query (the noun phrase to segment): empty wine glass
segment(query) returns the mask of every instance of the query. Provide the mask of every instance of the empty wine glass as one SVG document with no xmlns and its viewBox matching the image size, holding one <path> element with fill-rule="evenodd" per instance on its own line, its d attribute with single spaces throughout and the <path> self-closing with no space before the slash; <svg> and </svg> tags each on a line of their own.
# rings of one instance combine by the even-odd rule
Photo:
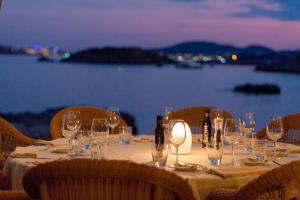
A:
<svg viewBox="0 0 300 200">
<path fill-rule="evenodd" d="M 86 129 L 82 129 L 78 131 L 77 138 L 79 142 L 83 147 L 83 151 L 84 151 L 83 153 L 87 152 L 85 151 L 90 151 L 91 147 L 92 140 L 90 130 Z"/>
<path fill-rule="evenodd" d="M 280 116 L 276 116 L 271 119 L 271 123 L 267 125 L 266 129 L 267 135 L 274 143 L 274 156 L 276 152 L 276 142 L 282 137 L 283 133 L 283 127 L 282 118 Z M 275 158 L 276 160 L 276 157 Z"/>
<path fill-rule="evenodd" d="M 111 133 L 114 133 L 114 129 L 117 127 L 120 122 L 120 118 L 119 109 L 118 107 L 110 107 L 108 108 L 107 109 L 107 118 L 108 126 L 112 129 Z"/>
<path fill-rule="evenodd" d="M 101 147 L 105 144 L 108 139 L 109 135 L 109 128 L 106 119 L 94 118 L 92 122 L 91 129 L 91 135 L 93 142 L 95 142 L 97 144 L 98 148 L 98 153 L 101 154 Z"/>
<path fill-rule="evenodd" d="M 163 124 L 164 122 L 164 127 L 167 127 L 168 126 L 168 122 L 172 119 L 173 107 L 169 106 L 166 106 L 165 108 L 164 115 Z"/>
<path fill-rule="evenodd" d="M 256 123 L 255 120 L 255 116 L 253 112 L 248 112 L 244 114 L 239 118 L 239 121 L 243 139 L 243 143 L 244 149 L 246 152 L 252 152 L 253 141 L 254 137 L 254 131 Z"/>
<path fill-rule="evenodd" d="M 173 144 L 175 146 L 176 150 L 176 160 L 174 165 L 175 167 L 178 166 L 178 147 L 182 144 L 184 143 L 186 136 L 186 132 L 185 123 L 183 120 L 179 120 L 175 119 L 176 120 L 170 120 L 168 124 L 168 137 L 172 145 Z"/>
<path fill-rule="evenodd" d="M 63 136 L 68 139 L 69 145 L 71 148 L 71 142 L 70 142 L 73 137 L 74 139 L 74 137 L 79 130 L 81 126 L 80 117 L 80 111 L 69 111 L 65 113 L 62 118 L 61 131 Z"/>
<path fill-rule="evenodd" d="M 237 165 L 236 160 L 235 162 L 234 149 L 234 145 L 238 144 L 240 140 L 241 136 L 241 132 L 239 128 L 240 128 L 239 123 L 233 119 L 232 118 L 230 119 L 226 119 L 224 129 L 224 136 L 227 141 L 231 144 L 232 148 L 232 163 L 233 165 Z"/>
</svg>

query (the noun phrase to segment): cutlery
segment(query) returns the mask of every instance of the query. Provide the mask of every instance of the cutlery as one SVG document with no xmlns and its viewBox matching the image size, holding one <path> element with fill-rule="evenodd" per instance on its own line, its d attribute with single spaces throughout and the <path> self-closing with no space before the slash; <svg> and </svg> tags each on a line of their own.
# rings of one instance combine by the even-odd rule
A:
<svg viewBox="0 0 300 200">
<path fill-rule="evenodd" d="M 277 165 L 279 166 L 284 165 L 275 160 L 272 161 L 272 162 Z"/>
<path fill-rule="evenodd" d="M 50 147 L 51 146 L 47 146 L 43 149 L 38 150 L 40 151 L 47 151 Z"/>
</svg>

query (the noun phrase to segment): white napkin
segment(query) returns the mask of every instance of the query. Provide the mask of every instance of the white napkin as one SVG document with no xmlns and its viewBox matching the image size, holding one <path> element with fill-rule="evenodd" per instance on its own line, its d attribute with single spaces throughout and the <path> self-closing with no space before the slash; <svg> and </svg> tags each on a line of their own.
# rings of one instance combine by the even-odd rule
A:
<svg viewBox="0 0 300 200">
<path fill-rule="evenodd" d="M 27 146 L 29 147 L 16 147 L 15 151 L 11 154 L 12 157 L 29 158 L 36 158 L 37 156 L 37 149 L 31 146 Z"/>
<path fill-rule="evenodd" d="M 238 167 L 222 167 L 211 169 L 209 169 L 209 171 L 225 178 L 239 176 L 259 175 L 271 170 L 272 169 L 265 166 L 240 166 Z"/>
</svg>

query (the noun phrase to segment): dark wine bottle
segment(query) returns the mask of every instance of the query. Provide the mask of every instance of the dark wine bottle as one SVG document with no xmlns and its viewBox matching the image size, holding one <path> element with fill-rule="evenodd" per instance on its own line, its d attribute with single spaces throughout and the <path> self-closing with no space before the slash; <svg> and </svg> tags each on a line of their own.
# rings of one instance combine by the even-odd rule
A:
<svg viewBox="0 0 300 200">
<path fill-rule="evenodd" d="M 209 118 L 209 110 L 206 110 L 205 113 L 203 123 L 203 133 L 202 146 L 203 148 L 207 146 L 207 144 L 211 142 L 211 122 Z"/>
<path fill-rule="evenodd" d="M 164 143 L 164 133 L 163 122 L 163 118 L 160 114 L 158 117 L 157 115 L 157 121 L 155 131 L 155 144 L 157 149 L 163 147 Z"/>
</svg>

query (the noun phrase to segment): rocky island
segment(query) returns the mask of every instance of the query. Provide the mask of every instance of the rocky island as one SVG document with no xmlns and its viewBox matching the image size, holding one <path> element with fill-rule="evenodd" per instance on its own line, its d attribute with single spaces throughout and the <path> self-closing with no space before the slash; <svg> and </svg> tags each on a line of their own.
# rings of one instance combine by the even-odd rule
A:
<svg viewBox="0 0 300 200">
<path fill-rule="evenodd" d="M 236 92 L 240 92 L 250 94 L 280 94 L 281 92 L 281 91 L 280 87 L 274 84 L 267 84 L 269 83 L 263 84 L 254 84 L 246 83 L 248 84 L 240 85 L 235 86 L 234 90 L 232 91 Z"/>
<path fill-rule="evenodd" d="M 154 52 L 144 50 L 140 48 L 118 48 L 106 47 L 104 48 L 92 48 L 74 53 L 71 54 L 70 57 L 61 60 L 61 62 L 83 63 L 100 64 L 129 64 L 144 65 L 149 64 L 154 65 L 171 64 L 175 62 L 167 57 Z"/>
</svg>

